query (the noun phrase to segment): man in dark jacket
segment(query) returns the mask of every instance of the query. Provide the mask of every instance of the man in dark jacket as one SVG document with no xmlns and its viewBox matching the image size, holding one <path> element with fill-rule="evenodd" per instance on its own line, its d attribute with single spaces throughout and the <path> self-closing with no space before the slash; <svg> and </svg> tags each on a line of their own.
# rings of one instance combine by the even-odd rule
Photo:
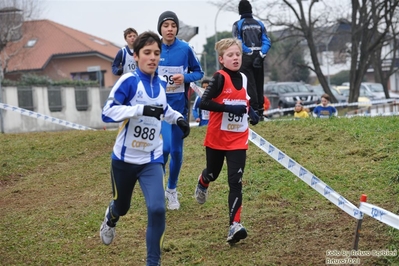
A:
<svg viewBox="0 0 399 266">
<path fill-rule="evenodd" d="M 263 94 L 264 74 L 264 67 L 263 62 L 265 57 L 271 46 L 271 42 L 267 34 L 264 24 L 259 20 L 254 19 L 252 15 L 252 7 L 248 0 L 241 0 L 238 7 L 239 14 L 241 15 L 240 19 L 234 23 L 232 31 L 234 37 L 239 39 L 242 43 L 243 53 L 241 71 L 247 76 L 248 80 L 247 90 L 250 97 L 250 104 L 253 109 L 256 110 L 262 121 L 263 120 L 264 102 Z"/>
</svg>

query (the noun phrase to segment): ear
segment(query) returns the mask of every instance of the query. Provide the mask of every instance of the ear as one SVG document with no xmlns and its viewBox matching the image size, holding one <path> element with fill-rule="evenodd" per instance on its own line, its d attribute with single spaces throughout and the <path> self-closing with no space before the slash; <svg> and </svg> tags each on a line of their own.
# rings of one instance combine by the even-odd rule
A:
<svg viewBox="0 0 399 266">
<path fill-rule="evenodd" d="M 218 60 L 221 65 L 224 65 L 224 61 L 222 56 L 218 56 Z"/>
<path fill-rule="evenodd" d="M 133 57 L 136 62 L 138 62 L 139 57 L 136 52 L 133 52 Z"/>
</svg>

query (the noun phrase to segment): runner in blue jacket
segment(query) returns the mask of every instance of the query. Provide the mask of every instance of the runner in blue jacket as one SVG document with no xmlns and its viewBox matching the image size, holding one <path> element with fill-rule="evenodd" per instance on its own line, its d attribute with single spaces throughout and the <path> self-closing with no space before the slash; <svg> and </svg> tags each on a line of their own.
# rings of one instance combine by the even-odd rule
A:
<svg viewBox="0 0 399 266">
<path fill-rule="evenodd" d="M 161 47 L 161 40 L 155 32 L 145 32 L 140 34 L 134 44 L 134 57 L 137 64 L 136 72 L 123 74 L 112 89 L 102 112 L 102 121 L 112 123 L 119 123 L 120 127 L 118 132 L 111 157 L 111 180 L 113 197 L 105 212 L 105 216 L 100 228 L 100 235 L 102 242 L 106 245 L 110 245 L 116 234 L 116 226 L 120 218 L 130 210 L 134 187 L 138 181 L 146 202 L 148 218 L 146 233 L 147 259 L 146 266 L 160 265 L 161 259 L 161 249 L 165 227 L 165 215 L 166 211 L 165 204 L 163 174 L 163 143 L 160 135 L 162 118 L 169 123 L 177 124 L 180 129 L 182 138 L 188 136 L 190 128 L 188 123 L 179 112 L 172 109 L 167 103 L 165 89 L 166 82 L 155 73 L 160 59 Z"/>
<path fill-rule="evenodd" d="M 168 104 L 175 110 L 181 113 L 187 121 L 188 118 L 189 102 L 188 94 L 190 83 L 202 79 L 204 74 L 199 61 L 193 48 L 186 42 L 176 38 L 179 28 L 179 20 L 176 14 L 171 11 L 165 11 L 160 16 L 158 22 L 158 31 L 162 38 L 162 49 L 160 62 L 158 68 L 158 74 L 167 79 L 166 94 Z M 181 130 L 176 126 L 163 123 L 162 128 L 162 135 L 164 143 L 163 147 L 165 168 L 170 154 L 169 175 L 165 195 L 167 202 L 167 208 L 171 210 L 176 210 L 180 208 L 176 190 L 183 157 L 183 142 Z"/>
</svg>

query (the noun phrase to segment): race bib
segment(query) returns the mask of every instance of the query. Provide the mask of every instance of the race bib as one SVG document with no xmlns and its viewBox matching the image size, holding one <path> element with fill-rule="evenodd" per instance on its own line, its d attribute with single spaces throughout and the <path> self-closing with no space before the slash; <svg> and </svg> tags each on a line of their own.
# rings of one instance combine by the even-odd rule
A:
<svg viewBox="0 0 399 266">
<path fill-rule="evenodd" d="M 211 113 L 207 110 L 201 110 L 201 116 L 203 120 L 209 120 L 209 115 Z"/>
<path fill-rule="evenodd" d="M 183 66 L 176 67 L 168 66 L 159 66 L 158 69 L 158 74 L 163 77 L 167 80 L 166 93 L 184 93 L 184 83 L 179 85 L 175 84 L 172 78 L 174 74 L 183 74 Z"/>
<path fill-rule="evenodd" d="M 161 122 L 154 117 L 140 116 L 142 117 L 135 117 L 130 119 L 130 123 L 132 123 L 132 126 L 129 126 L 129 130 L 127 133 L 126 141 L 126 145 L 130 145 L 131 149 L 139 150 L 149 152 L 153 151 L 158 145 L 160 140 Z"/>
<path fill-rule="evenodd" d="M 232 114 L 233 113 L 224 112 L 222 117 L 221 130 L 233 132 L 244 132 L 247 130 L 248 126 L 248 114 L 244 114 L 242 117 Z M 243 105 L 243 103 L 241 102 L 230 102 L 231 105 Z M 229 103 L 224 103 L 227 104 Z"/>
</svg>

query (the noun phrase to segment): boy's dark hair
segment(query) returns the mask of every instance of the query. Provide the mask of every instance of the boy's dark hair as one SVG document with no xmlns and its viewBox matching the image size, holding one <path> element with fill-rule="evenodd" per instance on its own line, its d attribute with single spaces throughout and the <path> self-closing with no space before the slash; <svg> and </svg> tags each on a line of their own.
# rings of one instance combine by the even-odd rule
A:
<svg viewBox="0 0 399 266">
<path fill-rule="evenodd" d="M 137 31 L 133 28 L 127 28 L 124 32 L 124 39 L 126 39 L 127 35 L 131 34 L 132 33 L 136 33 L 134 34 L 138 35 Z"/>
<path fill-rule="evenodd" d="M 140 50 L 146 45 L 149 45 L 155 42 L 156 42 L 160 50 L 161 50 L 162 46 L 162 42 L 159 36 L 154 32 L 150 31 L 146 31 L 142 33 L 136 38 L 136 39 L 133 44 L 133 49 L 135 54 L 138 55 L 139 55 Z"/>
<path fill-rule="evenodd" d="M 324 98 L 328 101 L 330 101 L 330 96 L 329 95 L 325 93 L 325 94 L 322 95 L 321 98 Z"/>
<path fill-rule="evenodd" d="M 211 81 L 207 79 L 203 79 L 201 82 L 201 86 L 202 85 L 205 83 L 209 84 L 210 82 Z"/>
</svg>

